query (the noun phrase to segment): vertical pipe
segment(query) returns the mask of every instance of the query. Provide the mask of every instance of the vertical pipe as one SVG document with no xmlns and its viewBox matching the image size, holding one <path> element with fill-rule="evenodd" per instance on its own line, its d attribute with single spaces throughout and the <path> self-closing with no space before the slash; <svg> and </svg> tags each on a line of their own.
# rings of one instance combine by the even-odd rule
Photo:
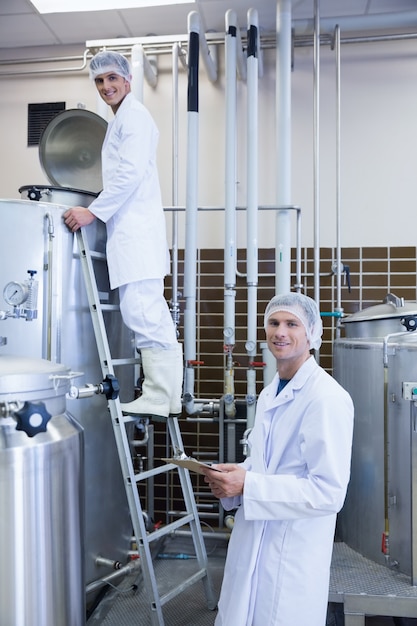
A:
<svg viewBox="0 0 417 626">
<path fill-rule="evenodd" d="M 235 11 L 228 10 L 225 17 L 225 90 L 226 112 L 225 147 L 225 242 L 224 265 L 225 284 L 224 299 L 224 340 L 226 359 L 224 394 L 225 412 L 227 416 L 234 417 L 236 413 L 236 408 L 234 400 L 234 377 L 232 352 L 235 344 L 235 329 L 236 267 L 237 260 L 236 247 L 236 117 L 237 87 L 237 19 Z"/>
<path fill-rule="evenodd" d="M 139 101 L 143 103 L 143 96 L 144 74 L 144 52 L 142 44 L 136 44 L 132 46 L 131 53 L 131 62 L 132 74 L 131 89 L 133 94 Z"/>
<path fill-rule="evenodd" d="M 343 311 L 341 304 L 341 279 L 343 271 L 343 267 L 341 257 L 341 164 L 340 160 L 341 148 L 341 82 L 340 72 L 341 64 L 340 51 L 341 53 L 340 28 L 337 24 L 335 30 L 336 69 L 336 269 L 336 306 L 335 311 L 341 315 Z M 341 332 L 340 328 L 340 324 L 336 324 L 336 338 L 340 337 Z"/>
<path fill-rule="evenodd" d="M 411 447 L 410 451 L 411 465 L 411 525 L 411 583 L 413 586 L 417 586 L 417 509 L 417 411 L 416 402 L 411 402 L 410 405 L 411 412 L 410 416 L 411 422 L 410 435 L 410 443 Z"/>
<path fill-rule="evenodd" d="M 319 160 L 319 136 L 320 90 L 320 21 L 319 0 L 314 0 L 315 13 L 314 18 L 314 44 L 313 48 L 314 62 L 314 90 L 313 98 L 314 102 L 313 123 L 314 128 L 313 135 L 314 165 L 314 298 L 318 304 L 320 300 L 320 206 L 319 179 L 320 175 Z"/>
<path fill-rule="evenodd" d="M 276 129 L 277 135 L 276 139 L 277 159 L 277 187 L 276 192 L 277 206 L 287 206 L 291 204 L 291 0 L 277 0 L 277 35 L 276 58 Z M 276 214 L 276 293 L 288 293 L 291 289 L 290 279 L 291 275 L 291 222 L 290 211 L 279 210 Z"/>
<path fill-rule="evenodd" d="M 247 424 L 249 428 L 253 426 L 256 406 L 256 372 L 253 364 L 256 356 L 257 340 L 257 292 L 258 270 L 258 132 L 258 54 L 257 46 L 258 40 L 258 15 L 256 10 L 250 9 L 247 14 L 248 26 L 247 71 L 248 100 L 247 107 L 247 255 L 248 323 L 246 348 L 249 360 L 249 365 L 247 371 Z"/>
<path fill-rule="evenodd" d="M 291 205 L 291 76 L 292 52 L 291 17 L 291 0 L 277 0 L 276 27 L 276 135 L 277 185 L 276 189 L 277 207 L 283 207 Z M 288 293 L 291 289 L 291 211 L 280 209 L 276 211 L 275 234 L 276 245 L 275 254 L 275 293 Z M 271 381 L 276 372 L 276 362 L 269 350 L 265 350 L 263 358 L 265 364 L 263 378 L 265 386 Z M 297 231 L 299 225 L 298 212 L 297 214 Z"/>
<path fill-rule="evenodd" d="M 194 11 L 188 14 L 188 31 L 189 35 L 188 56 L 188 101 L 187 105 L 188 117 L 187 142 L 186 202 L 186 226 L 184 272 L 184 297 L 185 301 L 184 322 L 185 335 L 184 340 L 185 371 L 184 394 L 184 404 L 188 413 L 194 413 L 194 366 L 196 362 L 196 299 L 197 235 L 198 191 L 198 147 L 199 131 L 198 106 L 199 102 L 198 83 L 199 61 L 199 14 Z"/>
<path fill-rule="evenodd" d="M 178 75 L 179 43 L 174 43 L 172 50 L 172 203 L 174 207 L 178 206 L 178 114 Z M 179 316 L 178 287 L 178 214 L 175 210 L 172 214 L 172 251 L 171 255 L 172 271 L 172 290 L 171 315 L 178 334 Z"/>
</svg>

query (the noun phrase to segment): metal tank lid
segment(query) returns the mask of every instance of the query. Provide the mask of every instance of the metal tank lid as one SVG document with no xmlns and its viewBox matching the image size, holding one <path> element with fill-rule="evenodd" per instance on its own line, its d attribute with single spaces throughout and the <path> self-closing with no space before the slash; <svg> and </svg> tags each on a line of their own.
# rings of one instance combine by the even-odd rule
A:
<svg viewBox="0 0 417 626">
<path fill-rule="evenodd" d="M 39 155 L 42 168 L 51 183 L 59 187 L 73 188 L 94 193 L 98 193 L 102 190 L 101 151 L 108 123 L 100 116 L 90 111 L 83 109 L 68 109 L 56 115 L 49 123 L 43 132 L 39 146 Z"/>
<path fill-rule="evenodd" d="M 14 356 L 4 355 L 0 355 L 0 395 L 14 393 L 45 390 L 47 389 L 52 390 L 63 386 L 68 387 L 69 382 L 69 368 L 62 364 L 54 363 L 48 360 Z"/>
<path fill-rule="evenodd" d="M 391 318 L 402 317 L 406 315 L 417 315 L 417 302 L 405 302 L 403 298 L 399 298 L 392 294 L 388 294 L 384 299 L 383 303 L 366 308 L 342 319 L 343 324 L 355 322 L 359 322 L 375 320 L 379 320 Z"/>
</svg>

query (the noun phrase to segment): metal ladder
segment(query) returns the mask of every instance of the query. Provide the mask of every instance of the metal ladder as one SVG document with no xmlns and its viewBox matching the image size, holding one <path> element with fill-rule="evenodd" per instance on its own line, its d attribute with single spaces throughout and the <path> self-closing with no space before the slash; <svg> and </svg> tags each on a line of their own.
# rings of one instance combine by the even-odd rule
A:
<svg viewBox="0 0 417 626">
<path fill-rule="evenodd" d="M 132 417 L 123 415 L 117 391 L 114 398 L 108 401 L 117 449 L 124 481 L 133 530 L 136 539 L 147 598 L 146 601 L 152 626 L 164 626 L 163 605 L 200 580 L 203 582 L 207 605 L 210 610 L 215 609 L 217 602 L 208 570 L 208 560 L 192 486 L 189 471 L 173 464 L 169 464 L 137 473 L 134 468 L 126 425 L 132 422 Z M 197 572 L 162 595 L 159 592 L 149 544 L 185 525 L 189 525 L 199 568 Z M 82 227 L 76 234 L 80 258 L 101 366 L 104 380 L 115 377 L 114 365 L 130 365 L 138 359 L 112 359 L 102 310 L 120 311 L 119 305 L 102 304 L 97 285 L 93 261 L 97 260 L 106 261 L 105 254 L 90 250 L 86 230 Z M 178 470 L 181 487 L 186 509 L 182 517 L 150 533 L 146 527 L 146 522 L 139 495 L 137 484 L 159 474 Z M 177 417 L 169 416 L 167 420 L 167 426 L 173 450 L 183 450 L 183 444 Z M 138 612 L 138 623 L 141 618 Z"/>
</svg>

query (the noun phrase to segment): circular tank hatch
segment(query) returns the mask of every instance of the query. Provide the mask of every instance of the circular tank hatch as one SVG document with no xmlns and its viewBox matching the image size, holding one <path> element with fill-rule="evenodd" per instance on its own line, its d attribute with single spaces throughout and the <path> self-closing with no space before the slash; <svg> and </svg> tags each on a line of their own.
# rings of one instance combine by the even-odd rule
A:
<svg viewBox="0 0 417 626">
<path fill-rule="evenodd" d="M 102 189 L 101 158 L 101 150 L 107 127 L 107 122 L 99 115 L 83 109 L 68 109 L 57 115 L 49 122 L 42 135 L 39 147 L 39 153 L 41 165 L 50 182 L 59 187 L 75 188 L 98 194 Z"/>
</svg>

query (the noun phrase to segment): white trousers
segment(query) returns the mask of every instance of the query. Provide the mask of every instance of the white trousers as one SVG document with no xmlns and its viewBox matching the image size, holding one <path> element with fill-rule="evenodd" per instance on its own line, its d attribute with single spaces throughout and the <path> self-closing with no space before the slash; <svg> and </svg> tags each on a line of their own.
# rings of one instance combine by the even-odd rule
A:
<svg viewBox="0 0 417 626">
<path fill-rule="evenodd" d="M 176 329 L 164 296 L 164 279 L 148 279 L 120 286 L 119 291 L 120 307 L 123 320 L 127 327 L 134 332 L 137 349 L 146 348 L 168 348 L 177 343 Z"/>
</svg>

